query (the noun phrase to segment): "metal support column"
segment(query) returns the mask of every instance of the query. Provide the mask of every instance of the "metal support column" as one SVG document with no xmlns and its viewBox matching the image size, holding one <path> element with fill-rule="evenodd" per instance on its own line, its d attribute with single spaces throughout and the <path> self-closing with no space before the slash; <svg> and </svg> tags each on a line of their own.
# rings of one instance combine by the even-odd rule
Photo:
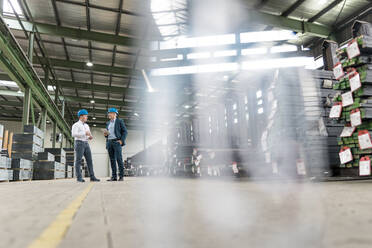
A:
<svg viewBox="0 0 372 248">
<path fill-rule="evenodd" d="M 49 71 L 48 67 L 45 67 L 44 73 L 45 72 L 44 80 L 44 84 L 46 88 L 47 89 L 48 89 L 49 79 Z"/>
<path fill-rule="evenodd" d="M 32 122 L 34 126 L 35 124 L 34 108 L 32 98 L 32 93 L 30 88 L 26 88 L 25 91 L 24 103 L 23 116 L 23 125 L 27 125 L 29 124 L 29 120 L 30 110 L 31 112 Z M 33 32 L 32 32 L 30 33 L 29 42 L 28 53 L 28 57 L 31 63 L 32 63 L 33 55 L 34 34 Z"/>
<path fill-rule="evenodd" d="M 56 146 L 56 141 L 57 125 L 56 120 L 54 120 L 53 124 L 52 141 L 52 147 L 55 148 Z M 54 98 L 55 103 L 57 106 L 58 107 L 59 90 L 58 84 L 55 91 L 55 100 Z"/>
<path fill-rule="evenodd" d="M 34 32 L 30 32 L 29 40 L 28 53 L 28 57 L 31 64 L 32 64 L 33 58 L 33 53 L 34 41 L 34 37 L 35 33 Z"/>
<path fill-rule="evenodd" d="M 56 138 L 57 124 L 55 120 L 53 123 L 52 141 L 52 148 L 55 148 L 56 146 Z"/>
<path fill-rule="evenodd" d="M 41 130 L 44 132 L 44 136 L 46 132 L 47 120 L 47 110 L 45 109 L 43 109 L 41 115 L 42 119 L 41 124 Z M 43 146 L 45 143 L 45 137 L 43 141 L 44 142 Z"/>
<path fill-rule="evenodd" d="M 62 107 L 61 111 L 62 113 L 62 117 L 66 116 L 65 115 L 65 102 L 66 101 L 62 100 Z M 60 146 L 61 150 L 63 148 L 63 144 L 65 137 L 65 136 L 66 135 L 62 134 Z"/>
<path fill-rule="evenodd" d="M 31 90 L 28 86 L 25 90 L 23 105 L 23 111 L 22 122 L 22 126 L 30 124 L 29 123 L 30 112 L 31 100 Z M 22 128 L 23 130 L 23 127 Z"/>
<path fill-rule="evenodd" d="M 36 126 L 34 125 L 36 125 L 35 118 L 35 114 L 33 100 L 31 95 L 30 103 L 31 117 L 32 121 L 32 125 Z"/>
</svg>

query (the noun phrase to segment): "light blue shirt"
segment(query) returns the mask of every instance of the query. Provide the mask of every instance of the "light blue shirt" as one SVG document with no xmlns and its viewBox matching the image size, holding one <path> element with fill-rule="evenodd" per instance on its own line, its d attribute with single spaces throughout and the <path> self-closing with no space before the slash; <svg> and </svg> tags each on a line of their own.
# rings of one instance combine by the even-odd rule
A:
<svg viewBox="0 0 372 248">
<path fill-rule="evenodd" d="M 113 139 L 117 139 L 117 138 L 115 134 L 115 123 L 116 119 L 112 120 L 111 119 L 108 127 L 109 134 L 108 138 L 109 140 Z"/>
</svg>

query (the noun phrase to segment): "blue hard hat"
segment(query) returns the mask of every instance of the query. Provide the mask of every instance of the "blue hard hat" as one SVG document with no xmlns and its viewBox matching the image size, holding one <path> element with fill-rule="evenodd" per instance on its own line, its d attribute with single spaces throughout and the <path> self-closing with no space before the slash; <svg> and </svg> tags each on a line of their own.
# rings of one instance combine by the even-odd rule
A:
<svg viewBox="0 0 372 248">
<path fill-rule="evenodd" d="M 88 111 L 86 109 L 82 109 L 78 111 L 77 116 L 80 117 L 82 115 L 88 115 Z"/>
<path fill-rule="evenodd" d="M 114 113 L 119 114 L 117 109 L 115 108 L 109 108 L 107 113 Z"/>
</svg>

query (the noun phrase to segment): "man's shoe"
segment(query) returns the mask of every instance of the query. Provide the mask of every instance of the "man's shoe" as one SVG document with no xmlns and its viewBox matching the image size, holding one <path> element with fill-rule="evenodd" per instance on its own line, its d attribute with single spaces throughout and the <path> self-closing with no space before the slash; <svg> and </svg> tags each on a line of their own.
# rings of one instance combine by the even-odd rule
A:
<svg viewBox="0 0 372 248">
<path fill-rule="evenodd" d="M 77 179 L 77 182 L 85 182 L 85 180 L 83 179 Z"/>
<path fill-rule="evenodd" d="M 120 177 L 118 181 L 124 181 L 123 177 Z"/>
<path fill-rule="evenodd" d="M 117 181 L 117 178 L 111 178 L 106 181 Z"/>
<path fill-rule="evenodd" d="M 99 182 L 100 180 L 101 179 L 93 178 L 89 180 L 92 182 Z"/>
</svg>

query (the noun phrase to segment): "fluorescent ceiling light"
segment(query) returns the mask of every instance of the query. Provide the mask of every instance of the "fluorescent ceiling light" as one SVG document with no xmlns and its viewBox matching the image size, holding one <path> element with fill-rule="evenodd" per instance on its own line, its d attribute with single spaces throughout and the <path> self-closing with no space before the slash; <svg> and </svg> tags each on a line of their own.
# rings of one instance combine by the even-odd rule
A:
<svg viewBox="0 0 372 248">
<path fill-rule="evenodd" d="M 187 59 L 197 59 L 204 58 L 208 58 L 210 57 L 210 53 L 209 52 L 206 52 L 202 53 L 191 53 L 187 54 Z"/>
<path fill-rule="evenodd" d="M 93 104 L 96 102 L 93 100 L 91 100 L 90 103 Z"/>
<path fill-rule="evenodd" d="M 239 64 L 237 63 L 220 63 L 218 64 L 210 64 L 196 65 L 180 67 L 161 68 L 153 69 L 150 73 L 154 76 L 173 75 L 192 74 L 200 73 L 213 72 L 218 72 L 235 71 L 239 69 Z"/>
<path fill-rule="evenodd" d="M 18 88 L 18 86 L 16 82 L 12 81 L 10 81 L 0 80 L 0 86 L 14 87 Z"/>
<path fill-rule="evenodd" d="M 181 60 L 183 59 L 183 55 L 182 54 L 178 54 L 177 57 L 169 58 L 164 58 L 159 60 L 163 62 L 172 61 L 176 61 Z"/>
<path fill-rule="evenodd" d="M 242 63 L 242 69 L 245 70 L 255 70 L 266 69 L 274 68 L 295 67 L 301 67 L 305 66 L 310 65 L 314 62 L 312 57 L 294 57 L 292 58 L 288 58 L 270 59 L 258 60 L 246 61 Z"/>
<path fill-rule="evenodd" d="M 224 45 L 235 44 L 235 34 L 226 34 L 224 35 L 209 36 L 197 37 L 190 37 L 180 36 L 176 38 L 178 39 L 173 39 L 168 41 L 164 41 L 160 42 L 160 49 L 166 49 L 183 48 L 200 47 L 213 46 Z M 161 32 L 162 27 L 159 27 L 159 28 Z M 178 26 L 175 27 L 178 29 Z"/>
<path fill-rule="evenodd" d="M 275 46 L 270 49 L 270 52 L 273 53 L 288 52 L 293 51 L 297 51 L 297 46 L 293 45 L 283 45 L 279 46 Z"/>
<path fill-rule="evenodd" d="M 262 54 L 266 54 L 268 52 L 268 48 L 264 47 L 258 47 L 260 48 L 256 48 L 242 49 L 241 51 L 242 55 L 249 55 Z"/>
<path fill-rule="evenodd" d="M 96 124 L 93 124 L 94 127 L 96 127 Z"/>
<path fill-rule="evenodd" d="M 88 67 L 92 67 L 93 65 L 93 63 L 89 61 L 87 62 L 86 63 L 86 64 Z"/>
<path fill-rule="evenodd" d="M 150 92 L 150 93 L 154 92 L 154 89 L 152 87 L 148 78 L 145 70 L 143 68 L 141 71 L 143 76 L 145 80 L 146 86 L 147 84 L 148 92 Z"/>
<path fill-rule="evenodd" d="M 237 55 L 237 51 L 235 50 L 225 50 L 223 51 L 218 51 L 214 52 L 214 57 L 220 57 L 235 56 Z"/>
<path fill-rule="evenodd" d="M 267 31 L 253 32 L 241 33 L 240 35 L 240 39 L 241 43 L 250 43 L 254 42 L 271 41 L 286 40 L 290 40 L 297 39 L 297 38 L 296 34 L 292 31 L 284 30 L 278 30 L 276 31 Z"/>
<path fill-rule="evenodd" d="M 94 120 L 96 120 L 96 117 L 91 118 Z"/>
<path fill-rule="evenodd" d="M 137 113 L 132 114 L 137 117 L 139 117 L 139 114 Z"/>
<path fill-rule="evenodd" d="M 47 88 L 48 91 L 55 91 L 56 87 L 51 85 L 48 85 Z"/>
</svg>

